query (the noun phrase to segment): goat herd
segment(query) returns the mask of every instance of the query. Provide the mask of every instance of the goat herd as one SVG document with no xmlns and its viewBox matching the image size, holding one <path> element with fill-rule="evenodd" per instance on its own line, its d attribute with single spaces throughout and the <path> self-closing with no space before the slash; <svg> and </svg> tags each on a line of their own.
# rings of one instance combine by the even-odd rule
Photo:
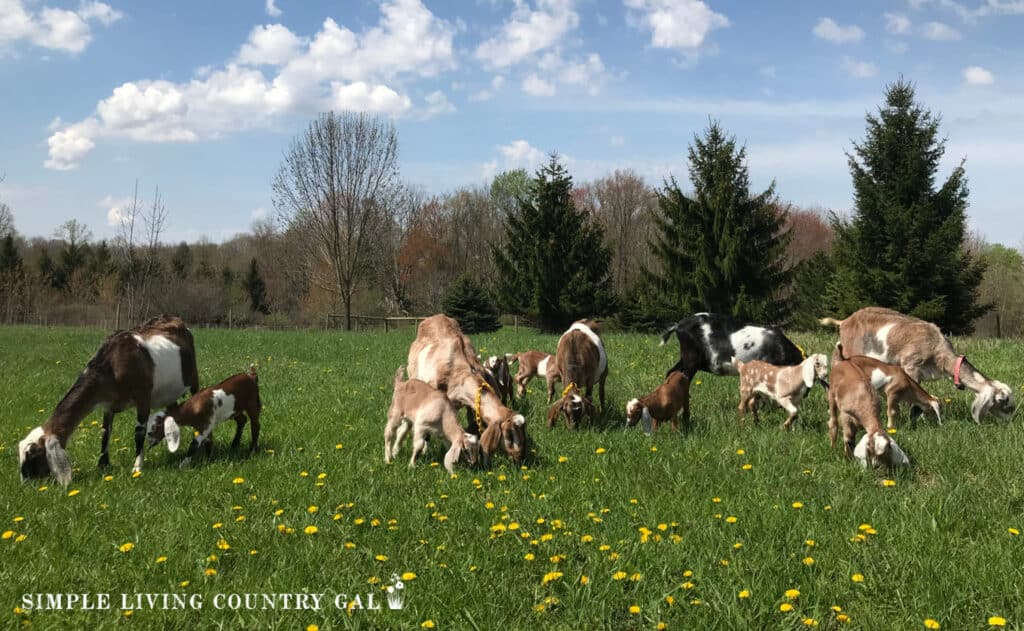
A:
<svg viewBox="0 0 1024 631">
<path fill-rule="evenodd" d="M 642 423 L 646 432 L 656 430 L 659 423 L 689 424 L 689 384 L 697 372 L 740 375 L 739 420 L 751 412 L 757 421 L 760 402 L 772 399 L 789 413 L 783 427 L 791 428 L 802 400 L 817 381 L 828 391 L 830 441 L 834 447 L 838 429 L 842 427 L 846 454 L 867 465 L 906 466 L 910 461 L 880 424 L 878 389 L 885 392 L 889 428 L 898 402 L 932 410 L 941 424 L 938 401 L 922 389 L 918 381 L 950 376 L 956 387 L 976 392 L 971 414 L 976 422 L 989 412 L 1006 417 L 1015 411 L 1012 391 L 1006 384 L 986 377 L 953 348 L 935 325 L 887 309 L 868 307 L 842 320 L 824 318 L 822 324 L 839 327 L 839 339 L 833 352 L 831 374 L 825 354 L 806 355 L 777 328 L 749 325 L 724 316 L 701 312 L 685 318 L 663 334 L 662 345 L 675 333 L 680 344 L 680 356 L 662 384 L 649 394 L 631 399 L 626 406 L 626 427 Z M 454 319 L 437 314 L 420 323 L 405 366 L 397 368 L 384 436 L 385 460 L 390 463 L 411 428 L 413 441 L 411 467 L 432 435 L 451 443 L 443 462 L 450 472 L 461 458 L 489 466 L 492 454 L 501 449 L 517 464 L 526 454 L 526 418 L 508 407 L 535 375 L 547 381 L 549 429 L 563 416 L 571 429 L 594 416 L 593 391 L 596 385 L 603 415 L 609 360 L 595 323 L 585 319 L 575 323 L 560 337 L 554 356 L 535 350 L 482 361 Z M 201 449 L 210 450 L 214 427 L 231 418 L 237 422 L 232 448 L 239 445 L 245 422 L 250 422 L 252 452 L 258 448 L 261 405 L 256 367 L 200 391 L 193 335 L 178 316 L 164 315 L 108 337 L 42 426 L 34 428 L 18 445 L 21 478 L 52 476 L 66 486 L 72 478 L 71 462 L 65 450 L 72 433 L 94 408 L 104 410 L 100 467 L 109 464 L 109 440 L 114 414 L 133 406 L 136 411 L 135 440 L 136 453 L 133 471 L 141 470 L 144 446 L 166 440 L 170 452 L 179 449 L 182 424 L 196 430 L 182 465 Z M 470 409 L 468 427 L 464 428 L 456 416 L 460 408 Z M 557 383 L 565 384 L 560 397 L 552 403 Z M 862 427 L 866 432 L 855 448 L 855 436 Z M 516 376 L 511 376 L 510 364 L 519 364 Z M 192 397 L 178 404 L 186 390 Z"/>
</svg>

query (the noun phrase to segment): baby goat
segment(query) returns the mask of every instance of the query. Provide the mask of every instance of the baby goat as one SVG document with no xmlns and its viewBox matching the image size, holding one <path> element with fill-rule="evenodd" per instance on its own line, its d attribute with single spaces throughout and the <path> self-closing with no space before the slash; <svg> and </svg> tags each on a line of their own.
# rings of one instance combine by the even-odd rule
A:
<svg viewBox="0 0 1024 631">
<path fill-rule="evenodd" d="M 895 428 L 894 420 L 897 413 L 897 403 L 902 402 L 932 409 L 936 417 L 938 425 L 942 425 L 938 399 L 927 392 L 898 365 L 889 364 L 867 356 L 844 357 L 842 344 L 837 342 L 832 361 L 850 361 L 860 369 L 869 379 L 875 390 L 884 390 L 887 401 L 887 428 Z"/>
<path fill-rule="evenodd" d="M 671 421 L 673 430 L 678 431 L 678 415 L 681 410 L 684 428 L 688 428 L 690 423 L 689 394 L 690 380 L 681 372 L 672 372 L 659 387 L 646 396 L 631 399 L 626 406 L 626 428 L 632 427 L 642 420 L 645 433 L 656 432 L 660 423 Z"/>
<path fill-rule="evenodd" d="M 847 458 L 856 456 L 865 467 L 884 465 L 891 468 L 910 465 L 909 458 L 881 426 L 878 413 L 878 397 L 868 378 L 856 365 L 849 361 L 841 361 L 834 364 L 831 375 L 831 386 L 828 393 L 829 411 L 829 436 L 831 447 L 834 448 L 838 429 L 841 422 L 844 436 L 844 450 Z M 866 434 L 854 450 L 854 440 L 859 428 L 864 428 Z"/>
<path fill-rule="evenodd" d="M 508 405 L 514 402 L 515 391 L 510 370 L 508 356 L 491 356 L 481 362 L 486 372 L 485 377 L 501 400 L 504 405 Z"/>
<path fill-rule="evenodd" d="M 765 397 L 775 401 L 789 413 L 782 429 L 792 429 L 792 425 L 798 414 L 798 406 L 817 380 L 827 389 L 828 365 L 826 356 L 822 354 L 815 354 L 808 357 L 796 366 L 779 366 L 756 360 L 744 362 L 734 357 L 732 362 L 740 376 L 739 423 L 742 427 L 746 411 L 753 411 L 755 423 L 760 423 L 756 405 L 758 397 Z"/>
<path fill-rule="evenodd" d="M 401 443 L 411 426 L 413 433 L 413 447 L 409 467 L 414 467 L 418 455 L 426 450 L 426 440 L 429 435 L 445 437 L 451 445 L 444 459 L 444 465 L 449 473 L 454 473 L 454 464 L 465 450 L 470 465 L 476 465 L 481 445 L 477 436 L 465 432 L 457 417 L 456 409 L 443 392 L 416 378 L 402 382 L 405 365 L 397 369 L 394 378 L 394 393 L 388 413 L 384 434 L 384 461 L 389 463 L 397 456 Z M 497 422 L 487 427 L 498 427 Z"/>
<path fill-rule="evenodd" d="M 236 420 L 236 431 L 231 445 L 232 449 L 238 448 L 247 416 L 250 423 L 251 438 L 250 453 L 257 452 L 262 406 L 259 393 L 258 378 L 255 365 L 251 365 L 248 372 L 234 375 L 214 386 L 203 389 L 181 404 L 172 404 L 164 411 L 154 414 L 149 421 L 148 439 L 151 446 L 166 438 L 169 452 L 175 452 L 180 444 L 180 425 L 193 427 L 197 434 L 180 466 L 185 466 L 204 445 L 208 455 L 212 450 L 212 432 L 219 423 L 228 419 Z"/>
</svg>

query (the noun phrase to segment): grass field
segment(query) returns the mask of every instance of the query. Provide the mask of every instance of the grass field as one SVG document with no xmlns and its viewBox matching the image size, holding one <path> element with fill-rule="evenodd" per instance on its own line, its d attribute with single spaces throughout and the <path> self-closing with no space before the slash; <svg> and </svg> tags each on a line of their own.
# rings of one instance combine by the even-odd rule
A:
<svg viewBox="0 0 1024 631">
<path fill-rule="evenodd" d="M 782 629 L 802 628 L 917 629 L 933 618 L 945 629 L 985 629 L 993 615 L 1024 629 L 1024 506 L 1024 431 L 1019 420 L 976 425 L 969 420 L 970 398 L 947 382 L 926 384 L 944 403 L 945 426 L 901 424 L 896 439 L 915 459 L 914 470 L 883 486 L 883 474 L 867 472 L 828 449 L 824 392 L 818 389 L 806 401 L 795 432 L 779 432 L 783 411 L 770 409 L 759 427 L 737 428 L 737 378 L 699 375 L 691 390 L 695 428 L 690 434 L 623 432 L 624 401 L 654 388 L 676 357 L 675 344 L 659 348 L 653 336 L 610 334 L 604 339 L 610 356 L 609 409 L 602 424 L 577 431 L 546 429 L 543 384 L 538 380 L 517 408 L 526 413 L 535 455 L 522 471 L 500 456 L 492 471 L 460 469 L 452 479 L 437 464 L 445 451 L 435 441 L 419 469 L 407 470 L 408 443 L 393 466 L 383 464 L 382 431 L 394 368 L 405 360 L 413 329 L 385 334 L 301 332 L 195 331 L 201 381 L 207 386 L 258 361 L 264 408 L 261 452 L 253 457 L 227 449 L 234 424 L 218 429 L 214 456 L 183 470 L 163 445 L 147 453 L 143 475 L 131 477 L 133 417 L 125 412 L 115 420 L 111 469 L 98 471 L 99 415 L 93 412 L 74 436 L 69 450 L 76 472 L 67 491 L 51 480 L 19 482 L 16 442 L 44 420 L 104 337 L 98 330 L 5 328 L 0 329 L 0 510 L 0 627 L 77 628 L 302 628 L 587 629 Z M 1021 343 L 962 339 L 957 345 L 988 375 L 1011 384 L 1021 397 Z M 216 599 L 233 593 L 324 593 L 321 610 L 216 608 Z M 110 593 L 109 610 L 21 611 L 23 593 Z M 555 347 L 555 337 L 506 330 L 473 338 L 484 353 Z M 178 593 L 202 598 L 202 609 L 123 608 L 121 593 Z M 382 591 L 394 574 L 406 574 L 403 610 L 388 610 Z M 794 335 L 808 351 L 828 351 L 831 337 Z M 335 599 L 369 605 L 368 592 L 380 610 L 335 608 Z"/>
</svg>

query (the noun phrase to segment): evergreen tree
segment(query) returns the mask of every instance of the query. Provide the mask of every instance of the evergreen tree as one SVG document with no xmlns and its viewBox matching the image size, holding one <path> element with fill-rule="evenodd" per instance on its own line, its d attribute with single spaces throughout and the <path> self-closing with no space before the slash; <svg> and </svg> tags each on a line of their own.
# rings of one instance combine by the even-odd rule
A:
<svg viewBox="0 0 1024 631">
<path fill-rule="evenodd" d="M 252 257 L 248 272 L 241 283 L 249 298 L 251 310 L 257 312 L 264 314 L 269 314 L 270 310 L 267 303 L 266 292 L 266 284 L 260 272 L 257 259 Z"/>
<path fill-rule="evenodd" d="M 610 251 L 603 241 L 603 229 L 586 214 L 575 207 L 572 197 L 572 179 L 554 154 L 548 164 L 537 171 L 528 195 L 519 199 L 518 206 L 505 216 L 505 245 L 491 251 L 499 274 L 496 285 L 500 304 L 506 311 L 533 316 L 541 328 L 550 331 L 562 330 L 574 320 L 584 317 L 603 315 L 613 306 L 609 269 Z"/>
<path fill-rule="evenodd" d="M 787 295 L 792 273 L 785 265 L 785 251 L 791 235 L 784 228 L 786 214 L 775 204 L 774 181 L 766 191 L 751 195 L 745 148 L 736 146 L 735 137 L 728 137 L 717 122 L 712 122 L 701 137 L 696 137 L 689 149 L 689 172 L 693 190 L 692 196 L 685 195 L 673 177 L 658 194 L 658 211 L 655 216 L 655 237 L 651 245 L 661 270 L 645 270 L 646 278 L 672 307 L 683 313 L 706 311 L 729 314 L 747 320 L 769 323 L 785 321 L 790 311 Z"/>
<path fill-rule="evenodd" d="M 22 259 L 17 247 L 13 233 L 8 233 L 0 242 L 0 274 L 7 273 L 17 274 L 22 270 Z"/>
<path fill-rule="evenodd" d="M 171 258 L 171 270 L 174 276 L 180 279 L 188 278 L 191 272 L 192 266 L 192 254 L 190 246 L 186 242 L 182 241 L 175 249 Z"/>
<path fill-rule="evenodd" d="M 54 280 L 55 264 L 48 250 L 44 248 L 41 252 L 37 261 L 37 265 L 40 275 L 44 282 L 54 287 Z"/>
<path fill-rule="evenodd" d="M 498 330 L 501 326 L 498 316 L 498 309 L 485 287 L 471 274 L 467 273 L 460 276 L 449 288 L 442 301 L 442 309 L 445 314 L 457 320 L 463 331 L 468 334 L 473 333 L 488 332 Z"/>
<path fill-rule="evenodd" d="M 834 253 L 836 276 L 827 290 L 832 312 L 841 317 L 864 305 L 884 306 L 936 323 L 942 330 L 957 333 L 970 333 L 974 321 L 988 310 L 989 305 L 978 305 L 979 285 L 984 272 L 984 263 L 973 259 L 964 246 L 968 189 L 962 161 L 938 189 L 934 188 L 938 167 L 945 150 L 945 141 L 939 137 L 940 119 L 914 100 L 914 87 L 902 79 L 887 88 L 885 105 L 874 115 L 867 115 L 866 139 L 847 156 L 853 180 L 855 209 L 851 220 L 832 218 L 836 234 Z"/>
</svg>

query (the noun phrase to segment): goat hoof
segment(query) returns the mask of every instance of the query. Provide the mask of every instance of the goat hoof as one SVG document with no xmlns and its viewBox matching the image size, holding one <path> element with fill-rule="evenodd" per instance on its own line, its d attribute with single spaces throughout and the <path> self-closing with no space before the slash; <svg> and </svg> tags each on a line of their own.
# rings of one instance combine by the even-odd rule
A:
<svg viewBox="0 0 1024 631">
<path fill-rule="evenodd" d="M 99 458 L 98 465 L 101 468 L 105 468 L 109 467 L 110 463 L 109 455 L 105 454 Z"/>
</svg>

